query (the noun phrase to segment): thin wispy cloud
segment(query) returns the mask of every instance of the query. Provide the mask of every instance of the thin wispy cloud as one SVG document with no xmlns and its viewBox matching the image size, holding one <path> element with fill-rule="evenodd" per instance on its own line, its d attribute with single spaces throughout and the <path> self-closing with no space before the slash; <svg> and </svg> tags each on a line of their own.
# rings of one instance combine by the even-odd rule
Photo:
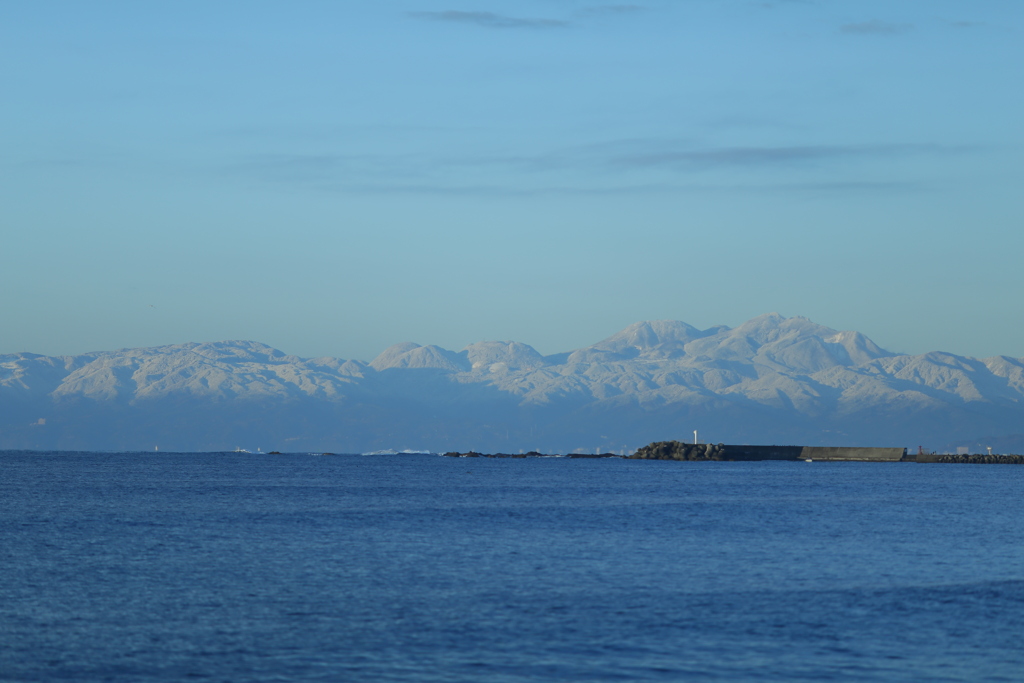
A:
<svg viewBox="0 0 1024 683">
<path fill-rule="evenodd" d="M 487 28 L 538 29 L 563 28 L 569 26 L 569 22 L 563 20 L 542 18 L 529 18 L 515 17 L 487 12 L 448 10 L 447 11 L 425 12 L 421 11 L 408 13 L 414 18 L 432 21 L 474 25 Z"/>
<path fill-rule="evenodd" d="M 854 181 L 832 182 L 741 184 L 683 183 L 622 183 L 618 184 L 536 185 L 437 183 L 384 183 L 370 184 L 354 182 L 326 183 L 318 186 L 318 190 L 340 194 L 369 195 L 411 195 L 464 196 L 510 198 L 552 196 L 581 196 L 598 197 L 663 194 L 695 194 L 699 195 L 744 193 L 791 194 L 890 193 L 923 192 L 929 188 L 914 182 L 855 180 Z"/>
<path fill-rule="evenodd" d="M 972 148 L 927 144 L 914 144 L 697 147 L 671 140 L 621 140 L 518 155 L 359 154 L 263 154 L 241 159 L 221 169 L 232 175 L 268 182 L 304 186 L 317 191 L 416 194 L 530 195 L 677 192 L 697 188 L 742 191 L 898 191 L 922 188 L 909 179 L 820 178 L 823 169 L 840 171 L 846 160 L 882 161 L 924 155 L 948 155 L 969 152 Z M 702 176 L 705 171 L 736 172 L 739 183 L 728 182 L 724 176 Z M 807 178 L 805 170 L 813 169 L 815 179 Z M 466 184 L 469 177 L 479 178 L 482 182 Z M 780 176 L 774 171 L 786 169 L 787 176 Z"/>
<path fill-rule="evenodd" d="M 910 24 L 900 23 L 891 23 L 878 20 L 869 20 L 869 21 L 845 24 L 840 29 L 842 33 L 858 35 L 893 35 L 906 33 L 914 27 Z"/>
<path fill-rule="evenodd" d="M 613 164 L 623 167 L 684 167 L 688 168 L 733 167 L 757 167 L 773 165 L 788 165 L 806 162 L 836 160 L 848 158 L 888 157 L 937 152 L 944 149 L 937 145 L 905 144 L 889 144 L 885 145 L 818 145 L 763 147 L 731 147 L 646 153 L 619 156 L 610 160 Z"/>
<path fill-rule="evenodd" d="M 669 140 L 624 140 L 565 148 L 535 155 L 478 157 L 449 161 L 450 165 L 504 166 L 514 168 L 522 172 L 533 173 L 578 169 L 624 172 L 647 169 L 677 172 L 697 172 L 705 170 L 730 168 L 755 170 L 762 168 L 832 163 L 855 159 L 888 159 L 928 154 L 939 155 L 965 152 L 968 148 L 927 144 L 905 143 L 865 145 L 726 146 L 706 147 Z"/>
</svg>

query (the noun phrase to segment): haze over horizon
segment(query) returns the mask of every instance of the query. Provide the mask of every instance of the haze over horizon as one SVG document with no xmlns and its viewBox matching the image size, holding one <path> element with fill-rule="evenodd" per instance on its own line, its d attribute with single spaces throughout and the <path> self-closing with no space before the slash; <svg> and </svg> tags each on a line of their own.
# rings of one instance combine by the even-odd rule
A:
<svg viewBox="0 0 1024 683">
<path fill-rule="evenodd" d="M 556 357 L 585 349 L 593 344 L 548 350 L 538 348 L 525 339 L 480 339 L 460 345 L 448 347 L 436 343 L 431 340 L 396 340 L 366 358 L 341 354 L 321 354 L 316 357 L 293 353 L 288 348 L 280 348 L 257 339 L 212 339 L 207 340 L 190 340 L 183 342 L 171 342 L 140 347 L 120 347 L 104 349 L 93 349 L 80 354 L 40 354 L 30 350 L 5 354 L 11 357 L 26 353 L 54 358 L 62 357 L 69 358 L 91 354 L 107 355 L 123 351 L 139 351 L 181 347 L 198 344 L 209 345 L 255 344 L 268 347 L 287 355 L 305 359 L 328 358 L 345 361 L 349 360 L 369 364 L 400 347 L 435 347 L 448 352 L 464 353 L 475 346 L 491 344 L 517 344 L 537 351 L 540 355 Z M 738 325 L 691 326 L 687 321 L 670 319 L 638 321 L 605 335 L 606 339 L 615 338 L 635 328 L 667 325 L 671 327 L 680 325 L 704 332 L 735 331 L 742 330 L 744 326 L 771 320 L 782 320 L 792 322 L 803 321 L 812 326 L 820 326 L 818 322 L 804 316 L 785 316 L 773 311 L 752 318 Z M 882 351 L 894 355 L 924 355 L 930 353 L 946 354 L 955 352 L 936 348 L 917 354 L 912 354 L 878 345 Z M 864 337 L 873 341 L 872 337 L 854 329 L 837 330 L 833 332 Z M 963 356 L 978 359 L 1005 357 L 1017 358 L 1009 354 L 993 354 L 989 356 Z"/>
<path fill-rule="evenodd" d="M 546 354 L 581 348 L 641 320 L 680 320 L 705 330 L 776 311 L 840 330 L 857 330 L 896 354 L 941 350 L 972 357 L 1024 356 L 1024 284 L 1019 277 L 1024 234 L 1024 92 L 1019 86 L 1024 6 L 992 0 L 880 2 L 641 2 L 621 4 L 551 0 L 427 4 L 397 0 L 364 4 L 239 2 L 74 3 L 56 0 L 0 6 L 0 80 L 6 93 L 0 119 L 0 216 L 6 260 L 0 272 L 0 355 L 23 351 L 51 355 L 231 339 L 256 340 L 305 358 L 324 356 L 369 360 L 399 340 L 459 349 L 482 340 L 519 340 Z"/>
</svg>

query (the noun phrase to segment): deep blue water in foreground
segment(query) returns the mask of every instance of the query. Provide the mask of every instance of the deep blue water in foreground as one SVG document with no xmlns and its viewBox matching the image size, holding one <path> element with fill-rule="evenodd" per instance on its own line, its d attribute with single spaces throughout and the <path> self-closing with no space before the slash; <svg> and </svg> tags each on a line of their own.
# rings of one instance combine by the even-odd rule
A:
<svg viewBox="0 0 1024 683">
<path fill-rule="evenodd" d="M 0 681 L 467 681 L 888 680 L 1024 680 L 1024 467 L 895 463 L 714 463 L 556 459 L 451 459 L 426 455 L 346 456 L 220 454 L 0 454 Z"/>
</svg>

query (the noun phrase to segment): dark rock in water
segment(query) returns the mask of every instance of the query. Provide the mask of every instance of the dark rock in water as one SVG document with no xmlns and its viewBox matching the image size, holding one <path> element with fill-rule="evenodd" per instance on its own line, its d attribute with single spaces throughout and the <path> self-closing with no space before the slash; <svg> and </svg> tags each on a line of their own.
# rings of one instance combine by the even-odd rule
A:
<svg viewBox="0 0 1024 683">
<path fill-rule="evenodd" d="M 443 455 L 446 457 L 481 457 L 481 454 L 473 451 L 464 453 L 456 452 L 445 452 Z"/>
<path fill-rule="evenodd" d="M 1024 455 L 1000 455 L 978 454 L 952 454 L 948 455 L 934 455 L 925 459 L 920 456 L 917 457 L 918 462 L 947 463 L 970 464 L 1024 464 Z"/>
</svg>

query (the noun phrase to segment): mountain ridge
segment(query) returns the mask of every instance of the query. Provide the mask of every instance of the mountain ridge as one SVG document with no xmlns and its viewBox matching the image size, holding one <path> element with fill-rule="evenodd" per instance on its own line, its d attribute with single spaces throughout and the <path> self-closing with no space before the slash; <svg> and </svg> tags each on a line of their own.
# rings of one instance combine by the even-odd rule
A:
<svg viewBox="0 0 1024 683">
<path fill-rule="evenodd" d="M 718 325 L 703 331 L 679 320 L 641 321 L 587 347 L 545 356 L 527 344 L 514 341 L 480 341 L 457 351 L 410 342 L 393 345 L 368 362 L 329 357 L 301 358 L 252 340 L 198 342 L 55 357 L 26 353 L 0 355 L 0 448 L 148 449 L 150 442 L 177 443 L 185 450 L 217 450 L 254 436 L 280 450 L 291 444 L 311 449 L 363 451 L 391 448 L 539 450 L 543 448 L 569 450 L 591 446 L 623 451 L 660 438 L 680 438 L 700 428 L 716 442 L 822 445 L 940 445 L 992 436 L 1019 434 L 1024 415 L 1024 360 L 1005 356 L 977 359 L 938 351 L 917 355 L 891 353 L 857 331 L 837 331 L 804 318 L 768 313 L 733 328 Z"/>
</svg>

